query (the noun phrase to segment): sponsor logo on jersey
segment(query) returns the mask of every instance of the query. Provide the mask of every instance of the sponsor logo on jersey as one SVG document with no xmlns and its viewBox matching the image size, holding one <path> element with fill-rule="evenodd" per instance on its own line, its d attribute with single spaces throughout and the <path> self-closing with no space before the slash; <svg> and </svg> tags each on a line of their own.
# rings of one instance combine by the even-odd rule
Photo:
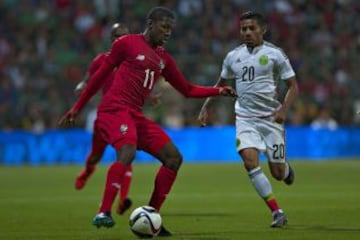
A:
<svg viewBox="0 0 360 240">
<path fill-rule="evenodd" d="M 138 55 L 137 55 L 136 59 L 140 61 L 141 61 L 145 60 L 145 56 L 140 54 Z"/>
<path fill-rule="evenodd" d="M 121 124 L 120 127 L 120 131 L 122 134 L 126 134 L 128 130 L 128 126 L 125 124 Z"/>
<path fill-rule="evenodd" d="M 269 59 L 267 55 L 263 55 L 261 56 L 260 56 L 259 60 L 259 64 L 262 65 L 267 65 L 269 61 Z"/>
</svg>

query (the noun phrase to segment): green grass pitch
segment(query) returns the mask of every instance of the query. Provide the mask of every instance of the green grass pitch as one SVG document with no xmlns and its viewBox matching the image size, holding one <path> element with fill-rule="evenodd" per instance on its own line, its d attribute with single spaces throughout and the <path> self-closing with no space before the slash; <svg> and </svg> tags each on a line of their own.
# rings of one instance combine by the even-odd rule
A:
<svg viewBox="0 0 360 240">
<path fill-rule="evenodd" d="M 289 219 L 288 225 L 283 229 L 273 229 L 269 227 L 271 216 L 264 203 L 258 197 L 251 185 L 241 163 L 223 164 L 196 164 L 184 163 L 172 191 L 162 209 L 162 214 L 165 226 L 175 234 L 170 239 L 229 240 L 253 239 L 300 240 L 309 239 L 344 240 L 360 239 L 360 160 L 348 161 L 341 160 L 319 162 L 293 161 L 292 164 L 296 172 L 296 180 L 292 187 L 271 179 L 274 192 L 280 205 L 285 211 Z M 73 181 L 81 166 L 56 166 L 54 167 L 0 167 L 0 239 L 5 240 L 61 240 L 120 240 L 137 239 L 130 231 L 128 225 L 129 211 L 123 216 L 113 215 L 117 225 L 111 229 L 97 229 L 91 225 L 91 220 L 97 211 L 102 193 L 107 166 L 100 166 L 83 191 L 74 190 Z M 133 208 L 147 203 L 153 186 L 153 179 L 159 165 L 155 164 L 136 164 L 134 167 L 133 182 L 130 194 L 134 202 Z M 267 165 L 263 164 L 263 168 L 268 175 Z"/>
</svg>

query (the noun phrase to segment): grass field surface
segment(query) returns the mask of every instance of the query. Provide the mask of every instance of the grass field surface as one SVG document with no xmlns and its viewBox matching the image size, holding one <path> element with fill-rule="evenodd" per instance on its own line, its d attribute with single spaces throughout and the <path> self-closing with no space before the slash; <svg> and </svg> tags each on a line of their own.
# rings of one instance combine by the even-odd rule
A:
<svg viewBox="0 0 360 240">
<path fill-rule="evenodd" d="M 269 227 L 271 216 L 263 201 L 256 194 L 240 162 L 232 164 L 193 164 L 185 163 L 179 173 L 177 181 L 161 212 L 166 227 L 173 232 L 174 236 L 167 239 L 190 239 L 209 240 L 274 239 L 278 240 L 305 239 L 345 240 L 360 239 L 360 160 L 354 161 L 339 160 L 319 162 L 293 161 L 292 165 L 296 172 L 296 180 L 292 187 L 271 179 L 278 202 L 289 218 L 289 224 L 283 229 L 273 229 Z M 122 216 L 112 214 L 117 224 L 111 229 L 97 229 L 90 224 L 98 209 L 102 194 L 107 166 L 100 166 L 83 191 L 76 191 L 73 186 L 74 179 L 81 167 L 77 166 L 56 166 L 54 167 L 0 167 L 0 208 L 1 212 L 0 225 L 0 240 L 16 240 L 20 239 L 33 240 L 123 240 L 137 239 L 131 232 L 128 225 L 129 211 Z M 134 165 L 133 182 L 130 195 L 134 203 L 133 208 L 147 203 L 153 186 L 153 180 L 159 165 L 155 164 Z M 263 169 L 269 176 L 267 167 L 264 163 Z"/>
</svg>

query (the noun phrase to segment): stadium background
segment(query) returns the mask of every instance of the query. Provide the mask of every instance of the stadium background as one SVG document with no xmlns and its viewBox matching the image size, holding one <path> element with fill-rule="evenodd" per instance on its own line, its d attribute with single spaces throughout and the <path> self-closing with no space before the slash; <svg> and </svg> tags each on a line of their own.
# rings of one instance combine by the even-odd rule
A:
<svg viewBox="0 0 360 240">
<path fill-rule="evenodd" d="M 63 152 L 67 148 L 74 154 L 74 149 L 84 149 L 77 155 L 56 155 L 45 163 L 61 161 L 65 163 L 82 161 L 89 146 L 90 134 L 82 130 L 58 132 L 57 121 L 76 99 L 73 90 L 77 82 L 81 80 L 91 59 L 98 53 L 109 48 L 109 29 L 112 23 L 119 21 L 126 23 L 132 32 L 139 33 L 144 29 L 144 19 L 148 10 L 155 5 L 164 5 L 174 10 L 178 14 L 177 26 L 167 47 L 177 60 L 179 67 L 191 82 L 203 85 L 213 85 L 219 74 L 222 60 L 227 52 L 239 44 L 239 15 L 246 10 L 258 10 L 268 18 L 269 24 L 268 38 L 277 45 L 282 47 L 288 55 L 297 74 L 301 94 L 288 116 L 289 139 L 294 139 L 288 150 L 292 158 L 331 158 L 360 156 L 360 143 L 358 129 L 360 119 L 356 112 L 360 107 L 360 40 L 359 1 L 343 0 L 295 0 L 291 1 L 279 0 L 262 1 L 258 0 L 183 0 L 175 1 L 95 0 L 89 1 L 73 0 L 2 0 L 0 6 L 0 161 L 4 164 L 39 163 L 54 150 L 54 144 L 70 134 L 79 134 L 76 148 L 59 144 L 58 152 Z M 170 131 L 185 156 L 204 143 L 204 139 L 214 139 L 206 142 L 209 148 L 229 149 L 229 153 L 222 151 L 218 158 L 219 151 L 209 155 L 209 159 L 238 160 L 232 142 L 234 129 L 226 130 L 233 124 L 232 101 L 227 99 L 218 99 L 211 109 L 211 125 L 215 126 L 206 130 L 197 128 L 197 115 L 203 100 L 186 99 L 161 82 L 162 104 L 158 109 L 146 105 L 145 112 Z M 79 119 L 77 129 L 83 129 L 90 118 L 97 103 L 96 98 L 85 110 Z M 219 139 L 214 137 L 220 132 L 230 132 Z M 34 154 L 38 156 L 38 162 L 32 162 Z M 215 140 L 226 142 L 222 147 Z M 192 155 L 187 159 L 200 160 Z M 321 124 L 312 124 L 321 118 Z M 60 137 L 47 137 L 59 133 Z M 42 155 L 38 154 L 39 149 L 44 149 Z"/>
</svg>

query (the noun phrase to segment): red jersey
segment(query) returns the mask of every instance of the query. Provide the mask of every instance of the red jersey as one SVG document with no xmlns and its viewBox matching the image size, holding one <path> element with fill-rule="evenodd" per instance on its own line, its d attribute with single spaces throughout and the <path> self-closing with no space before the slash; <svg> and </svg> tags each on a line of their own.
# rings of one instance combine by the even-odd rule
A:
<svg viewBox="0 0 360 240">
<path fill-rule="evenodd" d="M 100 53 L 93 59 L 88 69 L 88 72 L 91 77 L 100 67 L 103 62 L 106 55 L 105 53 Z M 102 87 L 102 91 L 104 95 L 110 87 L 113 81 L 114 73 L 113 71 L 112 73 L 107 75 L 103 80 Z"/>
<path fill-rule="evenodd" d="M 113 83 L 110 88 L 103 97 L 98 107 L 98 112 L 112 112 L 125 107 L 140 111 L 144 104 L 145 100 L 153 88 L 160 75 L 161 75 L 176 89 L 186 97 L 206 97 L 219 95 L 219 88 L 209 87 L 203 87 L 190 84 L 179 70 L 170 54 L 162 47 L 153 48 L 146 40 L 143 34 L 130 34 L 119 38 L 114 42 L 111 49 L 104 59 L 103 63 L 99 70 L 91 77 L 85 89 L 82 93 L 74 108 L 80 110 L 97 91 L 101 85 L 101 78 L 111 69 L 116 69 Z"/>
</svg>

